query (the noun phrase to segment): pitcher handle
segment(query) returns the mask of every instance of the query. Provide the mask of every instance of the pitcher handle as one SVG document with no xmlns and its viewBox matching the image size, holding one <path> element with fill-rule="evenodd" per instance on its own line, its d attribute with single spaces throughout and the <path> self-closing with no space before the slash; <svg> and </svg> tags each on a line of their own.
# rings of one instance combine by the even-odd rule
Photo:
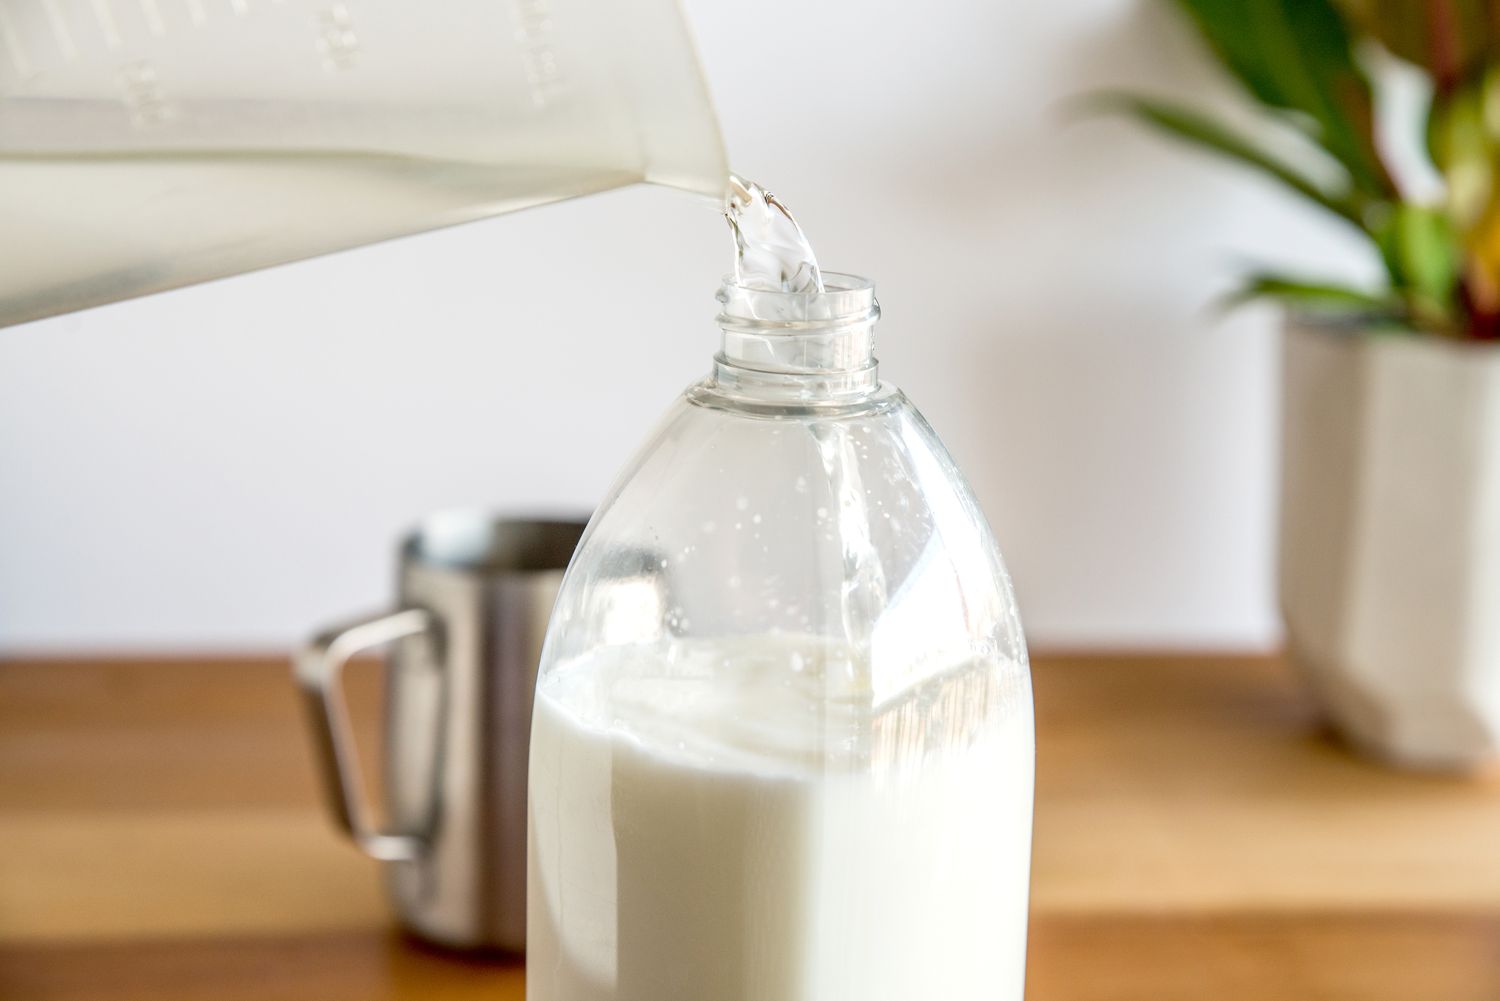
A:
<svg viewBox="0 0 1500 1001">
<path fill-rule="evenodd" d="M 363 785 L 340 682 L 343 667 L 354 654 L 404 638 L 431 633 L 437 624 L 434 615 L 421 608 L 407 608 L 370 616 L 325 631 L 314 637 L 294 659 L 294 672 L 303 696 L 322 773 L 324 793 L 337 824 L 367 856 L 383 861 L 411 860 L 421 855 L 426 843 L 420 835 L 379 831 L 374 827 L 371 811 L 363 795 Z"/>
</svg>

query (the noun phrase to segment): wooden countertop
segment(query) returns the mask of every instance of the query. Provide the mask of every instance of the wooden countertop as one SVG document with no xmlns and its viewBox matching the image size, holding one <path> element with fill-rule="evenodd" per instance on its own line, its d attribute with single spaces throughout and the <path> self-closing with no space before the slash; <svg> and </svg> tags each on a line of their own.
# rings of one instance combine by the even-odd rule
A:
<svg viewBox="0 0 1500 1001">
<path fill-rule="evenodd" d="M 1285 665 L 1270 657 L 1037 657 L 1039 756 L 1029 997 L 1034 1001 L 1493 1001 L 1500 996 L 1500 774 L 1464 778 L 1399 775 L 1356 759 L 1322 733 Z M 517 963 L 458 959 L 413 945 L 390 931 L 372 864 L 337 837 L 322 812 L 285 661 L 203 659 L 0 661 L 0 1000 L 51 1001 L 104 998 L 236 1001 L 522 998 L 524 973 Z M 354 711 L 368 722 L 375 714 L 374 671 L 355 671 Z"/>
</svg>

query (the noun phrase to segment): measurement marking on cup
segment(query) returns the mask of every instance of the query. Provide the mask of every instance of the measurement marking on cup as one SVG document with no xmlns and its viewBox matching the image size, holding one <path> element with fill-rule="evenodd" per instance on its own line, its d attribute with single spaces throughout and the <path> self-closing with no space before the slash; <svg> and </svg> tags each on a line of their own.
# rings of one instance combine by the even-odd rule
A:
<svg viewBox="0 0 1500 1001">
<path fill-rule="evenodd" d="M 157 0 L 139 0 L 143 17 L 151 34 L 159 37 L 165 33 L 165 24 Z"/>
<path fill-rule="evenodd" d="M 31 76 L 31 69 L 30 62 L 4 6 L 0 4 L 0 35 L 3 39 L 6 50 L 19 78 L 23 80 Z"/>
<path fill-rule="evenodd" d="M 163 89 L 154 65 L 147 60 L 139 60 L 123 66 L 119 75 L 122 98 L 133 123 L 137 126 L 149 126 L 159 124 L 174 117 L 173 109 Z"/>
<path fill-rule="evenodd" d="M 539 109 L 546 107 L 565 89 L 565 82 L 551 38 L 554 26 L 552 0 L 513 0 L 511 8 L 515 29 L 515 37 L 521 53 L 533 105 Z"/>
<path fill-rule="evenodd" d="M 118 49 L 121 44 L 121 38 L 113 12 L 109 5 L 109 0 L 91 0 L 96 20 L 107 47 L 111 49 Z"/>
<path fill-rule="evenodd" d="M 77 48 L 66 19 L 59 5 L 58 0 L 44 0 L 43 5 L 60 53 L 66 62 L 72 62 L 77 56 Z"/>
<path fill-rule="evenodd" d="M 319 13 L 317 21 L 318 27 L 317 46 L 323 57 L 325 66 L 331 73 L 350 68 L 360 47 L 349 8 L 344 3 L 335 3 Z"/>
</svg>

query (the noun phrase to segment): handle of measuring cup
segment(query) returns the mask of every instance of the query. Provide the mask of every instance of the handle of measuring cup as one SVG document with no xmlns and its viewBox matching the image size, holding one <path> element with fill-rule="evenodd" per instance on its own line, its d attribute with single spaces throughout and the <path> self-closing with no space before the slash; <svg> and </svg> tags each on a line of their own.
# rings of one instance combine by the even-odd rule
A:
<svg viewBox="0 0 1500 1001">
<path fill-rule="evenodd" d="M 383 861 L 409 860 L 420 856 L 426 843 L 420 835 L 379 831 L 371 820 L 373 814 L 363 795 L 363 784 L 340 682 L 343 668 L 352 655 L 407 637 L 434 633 L 437 624 L 435 616 L 423 609 L 408 608 L 374 615 L 324 631 L 313 638 L 294 659 L 294 674 L 301 690 L 322 773 L 324 792 L 336 823 L 368 856 Z"/>
</svg>

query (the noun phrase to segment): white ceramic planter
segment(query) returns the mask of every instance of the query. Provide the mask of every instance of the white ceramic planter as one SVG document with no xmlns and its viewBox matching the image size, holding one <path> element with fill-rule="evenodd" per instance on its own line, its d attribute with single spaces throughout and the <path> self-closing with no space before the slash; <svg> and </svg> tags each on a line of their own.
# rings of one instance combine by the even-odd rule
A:
<svg viewBox="0 0 1500 1001">
<path fill-rule="evenodd" d="M 1280 548 L 1280 592 L 1290 651 L 1338 727 L 1356 744 L 1393 762 L 1416 767 L 1462 768 L 1480 764 L 1500 752 L 1500 349 L 1425 337 L 1365 334 L 1292 322 L 1287 325 L 1284 364 L 1284 415 Z"/>
</svg>

